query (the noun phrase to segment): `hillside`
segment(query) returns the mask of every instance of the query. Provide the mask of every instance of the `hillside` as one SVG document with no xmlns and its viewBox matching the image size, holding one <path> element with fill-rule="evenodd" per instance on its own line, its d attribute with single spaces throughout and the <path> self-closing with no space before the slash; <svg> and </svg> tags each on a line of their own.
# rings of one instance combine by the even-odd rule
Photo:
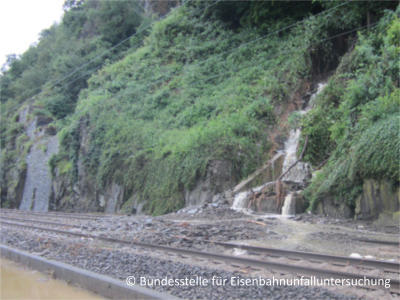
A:
<svg viewBox="0 0 400 300">
<path fill-rule="evenodd" d="M 307 207 L 313 209 L 328 195 L 353 208 L 366 180 L 385 180 L 395 191 L 399 183 L 399 47 L 400 11 L 396 2 L 212 2 L 190 1 L 174 9 L 163 19 L 87 66 L 64 81 L 57 81 L 146 26 L 157 17 L 140 11 L 141 7 L 130 7 L 134 2 L 66 1 L 68 10 L 61 24 L 43 32 L 40 44 L 29 49 L 21 58 L 13 58 L 1 77 L 2 133 L 2 158 L 1 199 L 2 207 L 19 207 L 22 198 L 21 185 L 27 169 L 25 158 L 39 137 L 25 134 L 24 124 L 20 123 L 21 112 L 29 106 L 27 120 L 37 117 L 48 118 L 45 127 L 56 132 L 59 148 L 48 160 L 53 186 L 59 187 L 52 192 L 50 209 L 70 211 L 107 211 L 109 196 L 114 202 L 113 211 L 130 211 L 140 205 L 142 211 L 154 214 L 162 214 L 177 210 L 191 203 L 189 199 L 197 191 L 208 188 L 214 195 L 229 189 L 261 167 L 278 152 L 291 129 L 302 128 L 299 154 L 306 136 L 309 137 L 304 159 L 314 169 L 321 169 L 317 176 L 307 183 L 303 195 Z M 323 80 L 328 83 L 314 104 L 311 111 L 303 115 L 298 112 L 307 104 L 306 98 Z M 80 78 L 86 71 L 97 67 L 96 71 Z M 120 19 L 116 18 L 122 10 L 127 15 Z M 22 102 L 40 92 L 29 102 Z"/>
</svg>

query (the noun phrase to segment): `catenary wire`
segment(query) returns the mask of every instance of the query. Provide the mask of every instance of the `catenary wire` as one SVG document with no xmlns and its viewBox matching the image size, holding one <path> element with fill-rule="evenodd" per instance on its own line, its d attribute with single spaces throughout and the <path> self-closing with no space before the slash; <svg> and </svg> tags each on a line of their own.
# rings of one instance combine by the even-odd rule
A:
<svg viewBox="0 0 400 300">
<path fill-rule="evenodd" d="M 294 23 L 290 25 L 268 34 L 250 41 L 237 47 L 224 52 L 217 55 L 212 58 L 218 57 L 236 50 L 249 45 L 255 42 L 273 35 L 285 30 L 293 27 L 313 18 L 347 4 L 354 0 L 350 0 L 340 4 L 334 7 L 322 12 L 300 21 Z M 48 90 L 47 89 L 33 96 L 29 99 L 3 113 L 3 115 L 17 108 L 34 97 Z M 190 66 L 191 68 L 206 62 L 211 58 L 207 59 Z M 87 75 L 87 72 L 86 74 L 77 79 L 72 81 L 65 85 L 63 87 Z M 94 71 L 100 67 L 103 63 L 88 72 Z M 219 0 L 205 8 L 203 10 L 221 1 Z M 183 70 L 177 73 L 171 75 L 176 75 L 182 72 Z M 190 0 L 183 4 L 183 5 L 189 2 Z M 111 50 L 117 46 L 113 46 L 115 47 L 109 49 Z M 149 26 L 154 23 L 153 21 Z M 53 84 L 49 89 L 54 86 Z M 123 40 L 120 44 L 124 42 Z M 166 17 L 167 15 L 163 16 Z M 169 28 L 165 29 L 166 30 Z M 89 63 L 85 64 L 86 65 Z"/>
<path fill-rule="evenodd" d="M 290 50 L 285 53 L 284 54 L 287 54 L 293 51 L 304 49 L 305 49 L 313 45 L 344 35 L 360 30 L 370 27 L 370 28 L 379 24 L 381 22 L 376 22 L 376 23 L 359 27 L 355 29 L 339 34 L 322 39 L 315 42 L 305 47 L 295 48 Z M 198 80 L 194 82 L 187 84 L 187 87 L 195 84 L 202 81 L 205 81 L 228 74 L 232 72 L 236 72 L 240 70 L 258 65 L 258 63 L 255 63 L 244 66 L 231 70 L 214 75 L 208 77 L 203 79 Z M 16 135 L 13 136 L 0 139 L 1 140 L 3 140 L 23 135 L 24 133 Z M 268 58 L 267 60 L 270 60 L 284 53 L 279 53 Z M 79 123 L 90 120 L 90 118 L 85 118 L 87 119 L 82 119 L 77 122 Z M 66 116 L 66 117 L 59 119 L 58 120 L 58 121 L 63 120 L 71 116 Z M 181 88 L 176 88 L 173 90 L 178 90 L 183 87 L 179 87 Z"/>
</svg>

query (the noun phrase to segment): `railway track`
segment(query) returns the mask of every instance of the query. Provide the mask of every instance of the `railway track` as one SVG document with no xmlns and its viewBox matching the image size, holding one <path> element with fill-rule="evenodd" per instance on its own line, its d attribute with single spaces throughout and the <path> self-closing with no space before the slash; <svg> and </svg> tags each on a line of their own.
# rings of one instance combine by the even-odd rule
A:
<svg viewBox="0 0 400 300">
<path fill-rule="evenodd" d="M 348 279 L 358 281 L 368 279 L 373 282 L 390 279 L 390 286 L 389 291 L 395 293 L 400 294 L 400 282 L 398 279 L 388 278 L 384 276 L 371 276 L 367 274 L 373 269 L 394 273 L 398 276 L 400 265 L 397 263 L 345 257 L 326 255 L 311 253 L 250 246 L 219 242 L 205 241 L 204 242 L 223 246 L 227 248 L 240 248 L 248 251 L 265 254 L 260 259 L 248 258 L 226 255 L 212 253 L 172 247 L 118 239 L 62 230 L 51 228 L 41 227 L 18 223 L 5 221 L 1 221 L 2 226 L 13 227 L 52 233 L 83 238 L 89 238 L 111 243 L 125 244 L 130 246 L 149 250 L 175 254 L 184 257 L 193 257 L 218 263 L 226 263 L 235 267 L 240 267 L 244 266 L 256 269 L 265 269 L 294 274 L 298 276 L 314 276 L 318 278 Z M 266 256 L 276 257 L 283 256 L 295 260 L 305 260 L 315 263 L 328 263 L 338 266 L 353 266 L 359 269 L 359 273 L 353 273 L 323 269 L 316 267 L 310 267 L 293 264 L 275 262 L 267 259 Z M 53 226 L 71 226 L 67 224 L 42 221 L 42 224 Z M 24 219 L 25 222 L 38 222 L 35 220 Z M 362 286 L 365 288 L 371 288 L 375 290 L 376 286 Z"/>
<path fill-rule="evenodd" d="M 97 220 L 109 217 L 106 215 L 82 214 L 67 213 L 51 212 L 39 212 L 14 210 L 0 209 L 1 215 L 12 215 L 31 216 L 47 217 L 52 218 L 60 218 L 86 220 Z"/>
<path fill-rule="evenodd" d="M 370 243 L 383 244 L 387 245 L 400 246 L 400 242 L 389 241 L 377 240 L 363 239 L 359 239 L 360 242 Z"/>
<path fill-rule="evenodd" d="M 394 273 L 400 273 L 400 264 L 385 261 L 367 260 L 361 260 L 357 258 L 337 256 L 306 252 L 280 249 L 254 246 L 239 244 L 214 241 L 206 240 L 202 240 L 202 242 L 222 246 L 228 249 L 235 249 L 235 248 L 270 257 L 285 257 L 292 260 L 305 260 L 314 263 L 322 263 L 327 262 L 336 266 L 351 266 L 362 269 L 377 269 Z M 87 229 L 87 226 L 70 224 L 52 222 L 33 220 L 35 219 L 23 219 L 11 217 L 2 217 L 2 219 L 13 221 L 35 223 L 53 226 L 66 227 L 70 227 L 82 229 Z"/>
</svg>

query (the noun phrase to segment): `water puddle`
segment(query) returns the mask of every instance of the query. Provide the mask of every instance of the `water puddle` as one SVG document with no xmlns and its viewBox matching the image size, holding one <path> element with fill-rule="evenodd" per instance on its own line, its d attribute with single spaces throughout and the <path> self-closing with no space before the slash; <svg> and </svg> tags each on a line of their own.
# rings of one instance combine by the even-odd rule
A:
<svg viewBox="0 0 400 300">
<path fill-rule="evenodd" d="M 288 216 L 270 214 L 261 216 L 260 218 L 273 221 L 275 224 L 267 228 L 276 233 L 272 238 L 252 240 L 246 240 L 232 241 L 230 242 L 238 243 L 242 242 L 254 246 L 276 248 L 299 251 L 319 253 L 343 256 L 350 256 L 354 251 L 365 257 L 370 255 L 379 259 L 398 259 L 398 252 L 395 247 L 378 244 L 362 243 L 356 242 L 360 238 L 365 238 L 364 233 L 350 228 L 346 228 L 342 225 L 336 224 L 312 224 L 297 222 L 287 218 Z M 368 237 L 375 237 L 371 233 L 367 233 Z"/>
<path fill-rule="evenodd" d="M 58 280 L 50 279 L 49 276 L 26 268 L 3 258 L 0 260 L 1 268 L 1 281 L 0 298 L 3 299 L 103 299 L 86 291 L 70 286 L 63 282 Z"/>
</svg>

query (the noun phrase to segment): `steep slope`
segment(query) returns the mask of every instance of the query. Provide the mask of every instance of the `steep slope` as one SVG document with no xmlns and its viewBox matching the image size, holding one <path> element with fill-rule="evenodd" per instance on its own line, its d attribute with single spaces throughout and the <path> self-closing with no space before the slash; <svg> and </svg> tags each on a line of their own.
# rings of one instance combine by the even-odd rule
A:
<svg viewBox="0 0 400 300">
<path fill-rule="evenodd" d="M 339 195 L 348 190 L 349 196 L 339 200 L 351 204 L 360 193 L 363 178 L 395 179 L 399 172 L 390 168 L 398 162 L 396 155 L 384 155 L 378 171 L 358 158 L 364 156 L 365 140 L 373 140 L 377 145 L 381 143 L 378 137 L 389 141 L 398 128 L 394 124 L 387 136 L 379 134 L 379 126 L 396 123 L 393 113 L 398 107 L 398 61 L 397 12 L 382 10 L 393 8 L 393 4 L 342 3 L 300 4 L 289 13 L 281 11 L 288 3 L 280 3 L 274 8 L 271 3 L 214 3 L 198 1 L 189 3 L 177 9 L 164 20 L 154 25 L 143 46 L 116 63 L 106 66 L 88 80 L 88 88 L 80 90 L 75 111 L 66 118 L 55 115 L 61 150 L 50 161 L 56 187 L 52 209 L 113 212 L 122 209 L 140 208 L 156 215 L 179 209 L 185 205 L 207 201 L 215 194 L 230 188 L 264 164 L 280 146 L 292 127 L 301 124 L 304 136 L 309 133 L 310 142 L 305 159 L 315 167 L 331 156 L 330 163 L 325 167 L 328 175 L 320 175 L 306 192 L 306 198 L 313 208 L 327 194 Z M 334 75 L 312 113 L 302 117 L 295 113 L 306 103 L 308 93 L 316 88 L 317 81 L 329 73 Z M 358 174 L 351 182 L 334 176 L 332 170 L 342 158 L 351 166 L 352 174 Z M 358 34 L 358 29 L 365 29 L 368 17 L 377 20 L 384 16 L 378 26 L 372 25 L 368 33 Z M 368 109 L 372 111 L 375 104 L 382 108 L 382 115 L 369 118 Z M 366 95 L 358 92 L 358 86 L 379 90 Z M 350 162 L 348 153 L 354 148 L 357 154 Z M 398 152 L 399 144 L 390 142 L 388 146 Z M 371 79 L 371 72 L 378 72 L 375 80 Z M 366 131 L 374 137 L 360 136 Z M 329 188 L 320 188 L 332 182 Z"/>
</svg>

